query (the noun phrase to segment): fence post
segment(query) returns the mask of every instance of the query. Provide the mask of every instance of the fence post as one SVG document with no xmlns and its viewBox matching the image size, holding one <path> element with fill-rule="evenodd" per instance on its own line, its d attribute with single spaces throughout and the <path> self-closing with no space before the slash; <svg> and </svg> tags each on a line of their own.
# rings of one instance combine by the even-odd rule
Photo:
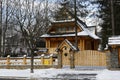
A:
<svg viewBox="0 0 120 80">
<path fill-rule="evenodd" d="M 27 64 L 26 59 L 26 55 L 24 55 L 23 58 L 23 64 L 26 65 Z"/>
<path fill-rule="evenodd" d="M 62 50 L 58 50 L 58 68 L 62 68 Z"/>
<path fill-rule="evenodd" d="M 53 54 L 51 54 L 50 57 L 50 65 L 53 65 Z"/>
<path fill-rule="evenodd" d="M 7 58 L 7 67 L 9 70 L 10 66 L 10 55 L 8 55 Z"/>
<path fill-rule="evenodd" d="M 75 51 L 70 50 L 70 67 L 71 69 L 75 68 L 74 57 L 74 55 Z"/>
<path fill-rule="evenodd" d="M 44 65 L 44 54 L 42 54 L 41 57 L 41 64 Z"/>
</svg>

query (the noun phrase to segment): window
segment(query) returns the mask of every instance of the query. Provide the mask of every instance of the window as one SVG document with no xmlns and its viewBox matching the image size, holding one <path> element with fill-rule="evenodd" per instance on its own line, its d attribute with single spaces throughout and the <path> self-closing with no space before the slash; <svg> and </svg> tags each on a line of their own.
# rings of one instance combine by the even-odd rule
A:
<svg viewBox="0 0 120 80">
<path fill-rule="evenodd" d="M 68 27 L 58 27 L 56 31 L 62 33 L 70 32 L 74 31 L 74 27 L 70 27 L 72 26 Z"/>
<path fill-rule="evenodd" d="M 68 55 L 68 53 L 64 53 L 64 56 L 67 57 Z"/>
</svg>

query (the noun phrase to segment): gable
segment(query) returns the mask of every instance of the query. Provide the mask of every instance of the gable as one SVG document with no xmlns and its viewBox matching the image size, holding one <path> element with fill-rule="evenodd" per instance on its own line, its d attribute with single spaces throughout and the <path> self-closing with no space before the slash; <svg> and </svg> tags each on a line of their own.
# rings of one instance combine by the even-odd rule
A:
<svg viewBox="0 0 120 80">
<path fill-rule="evenodd" d="M 64 43 L 58 48 L 61 50 L 65 50 L 69 48 L 70 50 L 70 46 L 66 43 Z"/>
<path fill-rule="evenodd" d="M 60 50 L 64 50 L 62 49 L 68 48 L 72 50 L 77 50 L 75 47 L 71 42 L 66 39 L 57 47 L 57 51 L 59 49 Z"/>
</svg>

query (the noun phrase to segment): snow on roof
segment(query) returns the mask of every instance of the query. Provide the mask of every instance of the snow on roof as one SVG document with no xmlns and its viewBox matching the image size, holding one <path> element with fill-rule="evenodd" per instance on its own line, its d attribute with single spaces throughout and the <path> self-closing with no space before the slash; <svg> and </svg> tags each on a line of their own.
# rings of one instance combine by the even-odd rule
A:
<svg viewBox="0 0 120 80">
<path fill-rule="evenodd" d="M 69 41 L 66 39 L 64 40 L 71 46 L 72 50 L 77 50 L 75 46 Z"/>
<path fill-rule="evenodd" d="M 91 32 L 95 34 L 95 26 L 93 27 L 88 27 L 87 29 Z"/>
<path fill-rule="evenodd" d="M 109 37 L 108 42 L 109 45 L 120 45 L 120 36 L 111 36 L 113 37 Z"/>
<path fill-rule="evenodd" d="M 89 36 L 95 39 L 100 39 L 100 38 L 86 28 L 86 25 L 83 24 L 79 21 L 77 21 L 78 25 L 80 25 L 83 30 L 83 31 L 77 33 L 79 37 L 80 36 Z M 75 33 L 71 33 L 73 34 L 60 34 L 62 35 L 58 34 L 53 34 L 55 35 L 48 34 L 44 34 L 40 37 L 62 37 L 75 36 Z M 59 21 L 55 21 L 55 23 L 58 22 L 70 22 L 75 20 L 73 19 L 71 20 L 65 20 Z"/>
<path fill-rule="evenodd" d="M 68 22 L 72 22 L 76 20 L 74 19 L 70 19 L 72 20 L 66 20 L 54 21 L 53 19 L 52 23 L 57 23 Z"/>
<path fill-rule="evenodd" d="M 83 26 L 85 25 L 82 25 L 78 20 L 77 22 L 86 33 L 91 37 L 95 39 L 101 39 L 93 33 L 88 30 L 88 29 Z"/>
<path fill-rule="evenodd" d="M 56 51 L 58 51 L 58 50 L 63 43 L 65 42 L 69 45 L 72 50 L 76 51 L 77 49 L 76 48 L 69 40 L 65 39 L 57 48 Z"/>
<path fill-rule="evenodd" d="M 58 34 L 60 35 L 57 34 L 53 35 L 49 34 L 45 34 L 40 37 L 66 37 L 71 36 L 75 36 L 75 33 L 70 33 L 72 34 L 60 34 L 62 35 Z M 78 32 L 78 36 L 88 36 L 88 34 L 84 31 L 80 32 Z"/>
</svg>

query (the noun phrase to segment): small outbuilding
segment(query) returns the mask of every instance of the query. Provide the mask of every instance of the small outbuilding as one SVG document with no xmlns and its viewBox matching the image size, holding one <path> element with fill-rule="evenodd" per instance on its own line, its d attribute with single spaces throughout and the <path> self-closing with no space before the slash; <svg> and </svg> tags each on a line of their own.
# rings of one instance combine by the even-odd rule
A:
<svg viewBox="0 0 120 80">
<path fill-rule="evenodd" d="M 113 37 L 109 37 L 108 43 L 110 51 L 110 68 L 119 68 L 120 66 L 120 36 L 111 36 Z"/>
</svg>

